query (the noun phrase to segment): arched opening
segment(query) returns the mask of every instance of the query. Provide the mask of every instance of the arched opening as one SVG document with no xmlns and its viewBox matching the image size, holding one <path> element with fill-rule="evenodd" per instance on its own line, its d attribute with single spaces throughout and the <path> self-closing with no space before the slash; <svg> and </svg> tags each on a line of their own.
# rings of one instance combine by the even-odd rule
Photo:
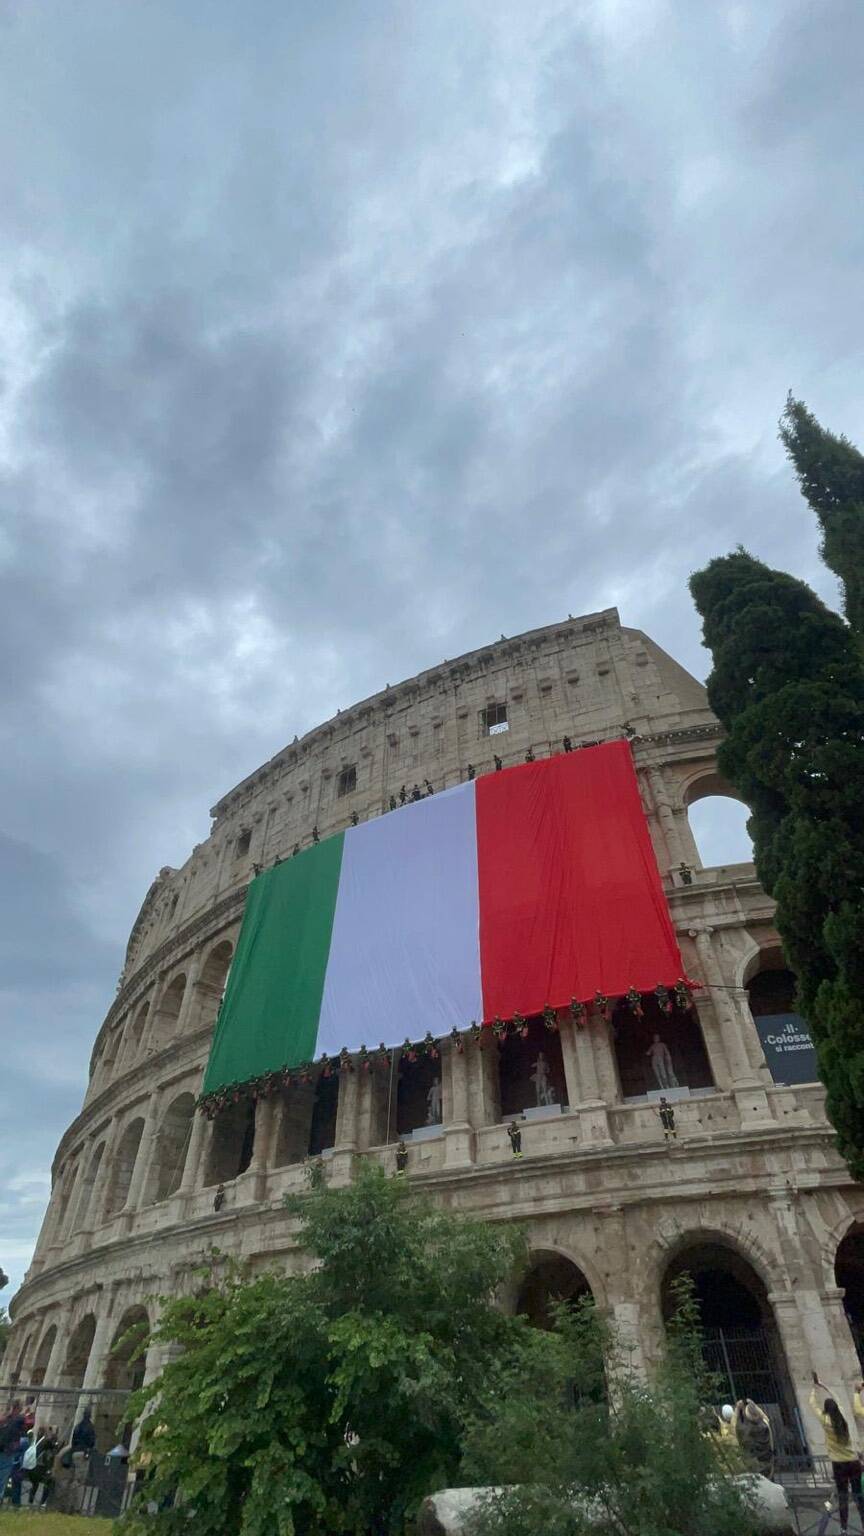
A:
<svg viewBox="0 0 864 1536">
<path fill-rule="evenodd" d="M 56 1222 L 52 1236 L 52 1241 L 57 1241 L 64 1235 L 67 1224 L 72 1214 L 72 1209 L 74 1204 L 73 1195 L 77 1196 L 76 1186 L 78 1171 L 78 1163 L 72 1163 L 62 1174 L 58 1197 Z"/>
<path fill-rule="evenodd" d="M 144 1118 L 137 1117 L 126 1126 L 113 1158 L 113 1163 L 105 1209 L 106 1218 L 111 1216 L 123 1208 L 127 1199 L 144 1127 Z"/>
<path fill-rule="evenodd" d="M 153 1013 L 150 1030 L 149 1052 L 158 1051 L 168 1046 L 177 1035 L 177 1023 L 186 987 L 186 977 L 182 974 L 175 977 L 167 987 Z"/>
<path fill-rule="evenodd" d="M 167 1109 L 157 1136 L 152 1165 L 149 1174 L 148 1203 L 155 1203 L 168 1198 L 176 1192 L 180 1186 L 195 1110 L 195 1100 L 191 1092 L 185 1092 L 174 1099 Z"/>
<path fill-rule="evenodd" d="M 747 827 L 750 811 L 726 780 L 719 773 L 712 772 L 703 775 L 688 787 L 684 796 L 690 829 L 702 868 L 714 868 L 753 860 L 753 846 Z"/>
<path fill-rule="evenodd" d="M 397 1071 L 396 1102 L 396 1131 L 398 1137 L 415 1136 L 420 1140 L 424 1135 L 433 1136 L 439 1135 L 442 1122 L 442 1070 L 440 1058 L 406 1049 L 400 1053 Z"/>
<path fill-rule="evenodd" d="M 134 1013 L 127 1019 L 123 1032 L 122 1044 L 118 1054 L 117 1066 L 125 1070 L 130 1069 L 142 1053 L 145 1045 L 150 1004 L 149 999 L 142 1002 Z"/>
<path fill-rule="evenodd" d="M 516 1300 L 516 1312 L 538 1328 L 549 1329 L 554 1325 L 554 1308 L 564 1302 L 569 1308 L 592 1294 L 590 1286 L 583 1272 L 570 1260 L 557 1252 L 543 1251 L 532 1255 L 528 1268 L 522 1279 Z"/>
<path fill-rule="evenodd" d="M 730 1243 L 704 1235 L 684 1248 L 671 1260 L 663 1280 L 661 1298 L 664 1318 L 668 1324 L 676 1309 L 675 1282 L 686 1276 L 690 1280 L 698 1310 L 703 1356 L 707 1368 L 717 1380 L 722 1403 L 751 1397 L 771 1419 L 777 1455 L 804 1455 L 806 1444 L 784 1352 L 765 1285 L 752 1266 Z"/>
<path fill-rule="evenodd" d="M 746 971 L 746 986 L 751 1014 L 773 1079 L 776 1083 L 791 1085 L 818 1081 L 816 1052 L 806 1023 L 797 1011 L 796 998 L 796 977 L 788 967 L 781 948 L 775 947 L 759 951 Z"/>
<path fill-rule="evenodd" d="M 498 1059 L 501 1117 L 508 1120 L 523 1114 L 528 1118 L 541 1118 L 560 1113 L 567 1105 L 567 1090 L 559 1032 L 547 1029 L 541 1018 L 533 1017 L 526 1021 L 522 1031 L 510 1032 L 498 1048 Z"/>
<path fill-rule="evenodd" d="M 684 1009 L 674 1006 L 665 1013 L 654 996 L 642 999 L 642 1015 L 636 1015 L 626 1003 L 619 1005 L 613 1013 L 611 1031 L 623 1099 L 666 1096 L 671 1099 L 685 1097 L 692 1091 L 711 1089 L 713 1081 L 698 1014 L 692 1005 Z"/>
<path fill-rule="evenodd" d="M 31 1385 L 40 1386 L 44 1384 L 51 1355 L 57 1335 L 56 1325 L 52 1325 L 43 1335 L 39 1345 L 30 1377 Z"/>
<path fill-rule="evenodd" d="M 333 1070 L 328 1077 L 320 1072 L 315 1086 L 308 1144 L 308 1155 L 317 1156 L 335 1146 L 339 1089 L 339 1074 Z"/>
<path fill-rule="evenodd" d="M 106 1086 L 110 1081 L 118 1059 L 122 1038 L 122 1027 L 118 1026 L 110 1031 L 103 1051 L 100 1063 L 102 1086 Z"/>
<path fill-rule="evenodd" d="M 247 1170 L 253 1156 L 255 1133 L 255 1102 L 244 1098 L 223 1110 L 214 1121 L 205 1184 L 209 1186 L 224 1184 L 232 1181 Z"/>
<path fill-rule="evenodd" d="M 864 1223 L 856 1222 L 838 1246 L 835 1262 L 835 1282 L 844 1292 L 843 1303 L 861 1369 L 864 1372 Z"/>
<path fill-rule="evenodd" d="M 93 1206 L 93 1193 L 102 1163 L 105 1149 L 104 1141 L 98 1144 L 91 1154 L 81 1186 L 81 1191 L 75 1219 L 75 1225 L 78 1230 L 85 1228 Z"/>
<path fill-rule="evenodd" d="M 195 984 L 195 998 L 188 1026 L 191 1031 L 213 1026 L 218 1016 L 233 955 L 233 946 L 229 940 L 222 940 L 209 953 Z"/>
<path fill-rule="evenodd" d="M 138 1390 L 144 1382 L 145 1364 L 143 1349 L 149 1334 L 150 1324 L 146 1309 L 142 1306 L 135 1306 L 128 1309 L 121 1318 L 113 1334 L 106 1368 L 104 1385 L 114 1390 L 132 1392 Z"/>
<path fill-rule="evenodd" d="M 104 1386 L 115 1391 L 131 1393 L 138 1390 L 143 1384 L 145 1373 L 144 1351 L 150 1330 L 150 1322 L 146 1309 L 141 1306 L 133 1306 L 124 1313 L 114 1331 L 106 1365 Z M 131 1420 L 118 1429 L 118 1419 L 123 1407 L 122 1399 L 113 1399 L 98 1405 L 94 1417 L 98 1439 L 114 1445 L 118 1439 L 129 1448 L 134 1425 Z"/>
<path fill-rule="evenodd" d="M 16 1382 L 20 1380 L 24 1371 L 33 1337 L 32 1333 L 28 1333 L 25 1338 L 18 1355 L 17 1364 L 13 1373 L 13 1378 Z"/>
<path fill-rule="evenodd" d="M 66 1352 L 60 1385 L 68 1389 L 80 1389 L 83 1385 L 96 1328 L 96 1320 L 92 1314 L 87 1314 L 77 1325 L 70 1337 Z"/>
</svg>

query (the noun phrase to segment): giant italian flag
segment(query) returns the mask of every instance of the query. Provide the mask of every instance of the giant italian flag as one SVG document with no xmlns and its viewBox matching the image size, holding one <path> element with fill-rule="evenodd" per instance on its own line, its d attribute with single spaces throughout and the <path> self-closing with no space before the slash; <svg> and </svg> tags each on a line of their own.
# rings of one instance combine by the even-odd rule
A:
<svg viewBox="0 0 864 1536">
<path fill-rule="evenodd" d="M 267 871 L 253 881 L 205 1078 L 204 1093 L 347 1049 L 441 1036 L 456 1028 L 564 1006 L 574 997 L 587 1002 L 600 992 L 610 997 L 672 985 L 682 974 L 681 961 L 644 817 L 629 745 L 622 740 L 486 775 L 342 832 Z"/>
</svg>

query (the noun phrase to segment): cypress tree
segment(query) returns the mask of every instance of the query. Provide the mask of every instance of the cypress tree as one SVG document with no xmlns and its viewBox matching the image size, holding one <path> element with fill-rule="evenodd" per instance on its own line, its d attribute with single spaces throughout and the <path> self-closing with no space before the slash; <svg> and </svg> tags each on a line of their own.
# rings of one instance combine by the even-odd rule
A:
<svg viewBox="0 0 864 1536">
<path fill-rule="evenodd" d="M 850 625 L 859 636 L 864 636 L 864 455 L 843 435 L 837 436 L 824 429 L 802 401 L 795 400 L 790 392 L 780 426 L 780 437 L 796 470 L 802 493 L 817 515 L 822 531 L 821 553 L 825 562 L 841 581 L 844 594 L 844 610 Z"/>
<path fill-rule="evenodd" d="M 692 576 L 690 585 L 714 664 L 708 683 L 709 702 L 728 733 L 718 752 L 718 766 L 751 808 L 750 827 L 758 876 L 777 904 L 777 925 L 788 960 L 798 979 L 798 1004 L 811 1029 L 838 1143 L 854 1177 L 864 1179 L 864 674 L 853 634 L 804 583 L 768 567 L 740 549 Z"/>
</svg>

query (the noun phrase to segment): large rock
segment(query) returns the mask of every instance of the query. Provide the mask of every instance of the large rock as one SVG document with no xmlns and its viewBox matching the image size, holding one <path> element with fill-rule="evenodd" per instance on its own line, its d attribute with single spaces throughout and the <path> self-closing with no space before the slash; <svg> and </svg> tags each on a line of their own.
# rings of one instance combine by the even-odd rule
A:
<svg viewBox="0 0 864 1536">
<path fill-rule="evenodd" d="M 480 1487 L 443 1490 L 427 1498 L 421 1507 L 416 1528 L 417 1536 L 463 1536 L 469 1519 L 484 1496 L 500 1490 Z M 795 1529 L 791 1508 L 783 1488 L 763 1477 L 747 1475 L 739 1480 L 754 1484 L 760 1529 L 768 1536 L 794 1536 Z M 599 1507 L 592 1508 L 589 1501 L 579 1505 L 587 1520 L 600 1526 L 606 1517 Z"/>
</svg>

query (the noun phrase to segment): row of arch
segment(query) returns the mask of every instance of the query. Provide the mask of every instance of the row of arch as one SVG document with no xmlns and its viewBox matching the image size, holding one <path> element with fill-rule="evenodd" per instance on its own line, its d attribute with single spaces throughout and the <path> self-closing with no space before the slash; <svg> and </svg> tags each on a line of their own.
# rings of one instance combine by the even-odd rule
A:
<svg viewBox="0 0 864 1536">
<path fill-rule="evenodd" d="M 136 1113 L 113 1143 L 107 1132 L 63 1174 L 52 1224 L 52 1243 L 113 1218 L 127 1206 L 139 1157 L 146 1157 L 135 1186 L 135 1207 L 157 1204 L 178 1192 L 183 1179 L 195 1112 L 194 1094 L 188 1089 L 176 1094 L 164 1110 L 152 1140 L 143 1148 L 145 1117 Z M 715 1080 L 696 1013 L 663 1015 L 651 999 L 638 1019 L 624 1009 L 612 1018 L 610 1063 L 617 1098 L 631 1102 L 657 1088 L 652 1073 L 652 1041 L 661 1038 L 678 1085 L 691 1091 L 710 1090 Z M 542 1062 L 549 1107 L 567 1108 L 568 1088 L 560 1036 L 548 1032 L 539 1019 L 529 1020 L 524 1036 L 510 1036 L 494 1054 L 488 1077 L 492 1120 L 505 1121 L 537 1106 L 537 1064 Z M 278 1103 L 277 1132 L 268 1153 L 268 1165 L 277 1168 L 326 1151 L 335 1145 L 341 1077 L 320 1075 L 307 1085 L 296 1084 Z M 422 1056 L 413 1062 L 396 1052 L 397 1063 L 389 1084 L 376 1079 L 373 1145 L 386 1144 L 435 1123 L 429 1105 L 441 1102 L 441 1062 Z M 203 1165 L 194 1171 L 198 1188 L 227 1183 L 248 1170 L 255 1147 L 256 1111 L 252 1101 L 242 1100 L 224 1110 L 213 1124 Z M 783 966 L 781 953 L 761 952 L 762 965 L 747 981 L 753 1015 L 788 1015 L 794 1011 L 794 976 Z"/>
<path fill-rule="evenodd" d="M 806 1450 L 806 1437 L 786 1353 L 766 1282 L 749 1255 L 723 1234 L 708 1230 L 686 1233 L 671 1250 L 659 1281 L 659 1303 L 662 1320 L 668 1322 L 676 1307 L 676 1282 L 684 1275 L 690 1280 L 697 1305 L 704 1358 L 717 1381 L 718 1402 L 751 1397 L 765 1409 L 774 1424 L 776 1445 L 781 1454 L 799 1455 Z M 92 1311 L 78 1319 L 61 1353 L 57 1349 L 58 1324 L 52 1322 L 42 1333 L 31 1362 L 29 1357 L 35 1334 L 28 1333 L 19 1352 L 16 1379 L 27 1386 L 78 1390 L 86 1386 L 133 1392 L 143 1383 L 146 1363 L 140 1346 L 152 1323 L 145 1305 L 127 1306 L 113 1327 L 104 1360 L 96 1362 L 101 1379 L 94 1380 L 93 1355 L 98 1319 Z M 586 1273 L 570 1255 L 555 1247 L 535 1248 L 509 1304 L 537 1327 L 551 1327 L 556 1304 L 572 1305 L 594 1293 Z M 835 1282 L 844 1289 L 846 1313 L 861 1369 L 864 1362 L 864 1223 L 855 1222 L 841 1241 L 835 1258 Z M 53 1360 L 52 1379 L 45 1379 Z"/>
<path fill-rule="evenodd" d="M 91 1082 L 103 1088 L 120 1072 L 129 1070 L 140 1061 L 170 1045 L 177 1035 L 179 1022 L 190 984 L 186 972 L 181 972 L 171 977 L 164 985 L 155 1003 L 151 998 L 142 999 L 132 1013 L 117 1023 L 108 1033 L 98 1055 L 94 1058 Z M 196 1007 L 186 1016 L 189 1030 L 203 1029 L 214 1024 L 233 955 L 233 946 L 230 940 L 222 939 L 208 954 L 197 977 L 193 983 Z"/>
</svg>

